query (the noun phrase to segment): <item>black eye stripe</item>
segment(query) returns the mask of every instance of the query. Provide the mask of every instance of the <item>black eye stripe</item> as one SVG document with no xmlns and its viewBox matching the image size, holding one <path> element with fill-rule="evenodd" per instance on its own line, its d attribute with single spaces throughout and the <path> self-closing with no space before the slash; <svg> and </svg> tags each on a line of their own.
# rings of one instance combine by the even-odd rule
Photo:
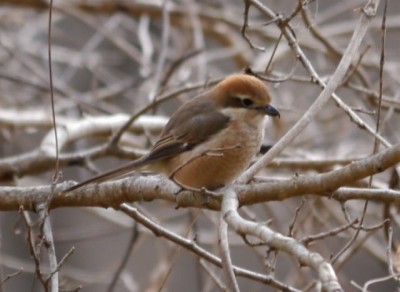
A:
<svg viewBox="0 0 400 292">
<path fill-rule="evenodd" d="M 252 99 L 243 97 L 235 96 L 233 96 L 230 100 L 229 98 L 229 103 L 227 103 L 227 107 L 242 108 L 254 108 L 254 102 Z"/>
<path fill-rule="evenodd" d="M 253 105 L 253 101 L 252 100 L 247 98 L 243 98 L 242 100 L 241 98 L 241 102 L 243 106 L 248 107 L 252 105 Z"/>
</svg>

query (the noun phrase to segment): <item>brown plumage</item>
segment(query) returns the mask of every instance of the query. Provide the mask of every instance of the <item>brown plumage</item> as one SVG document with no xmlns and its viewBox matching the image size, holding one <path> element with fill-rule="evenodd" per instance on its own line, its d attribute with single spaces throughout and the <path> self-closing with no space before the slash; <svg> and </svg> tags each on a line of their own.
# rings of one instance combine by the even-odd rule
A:
<svg viewBox="0 0 400 292">
<path fill-rule="evenodd" d="M 263 140 L 265 115 L 279 116 L 279 112 L 269 104 L 271 99 L 267 86 L 261 81 L 252 75 L 238 74 L 227 77 L 213 88 L 185 103 L 172 115 L 157 141 L 148 154 L 128 164 L 78 184 L 67 191 L 72 191 L 90 183 L 99 182 L 123 175 L 136 170 L 144 168 L 171 176 L 175 181 L 187 187 L 196 188 L 204 187 L 210 189 L 220 187 L 235 180 L 248 166 L 254 156 L 259 150 Z"/>
</svg>

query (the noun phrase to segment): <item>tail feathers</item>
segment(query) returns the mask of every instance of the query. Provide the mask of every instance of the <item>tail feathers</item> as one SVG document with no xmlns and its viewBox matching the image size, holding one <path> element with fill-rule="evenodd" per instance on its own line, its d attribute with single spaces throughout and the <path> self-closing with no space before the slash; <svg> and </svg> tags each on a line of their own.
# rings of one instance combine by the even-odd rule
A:
<svg viewBox="0 0 400 292">
<path fill-rule="evenodd" d="M 69 192 L 74 191 L 83 187 L 89 184 L 104 182 L 104 181 L 123 176 L 128 174 L 134 171 L 139 169 L 143 166 L 147 164 L 149 162 L 145 159 L 140 158 L 123 166 L 114 169 L 105 173 L 96 176 L 85 181 L 81 182 L 66 190 L 63 192 Z"/>
</svg>

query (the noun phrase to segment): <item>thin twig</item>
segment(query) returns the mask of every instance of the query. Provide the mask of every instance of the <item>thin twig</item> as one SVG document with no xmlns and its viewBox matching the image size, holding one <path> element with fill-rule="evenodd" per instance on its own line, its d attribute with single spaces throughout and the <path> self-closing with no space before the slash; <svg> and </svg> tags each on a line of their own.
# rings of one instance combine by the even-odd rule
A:
<svg viewBox="0 0 400 292">
<path fill-rule="evenodd" d="M 158 91 L 162 82 L 162 77 L 165 65 L 168 48 L 168 44 L 170 36 L 170 25 L 169 4 L 169 0 L 162 0 L 162 19 L 163 23 L 162 28 L 162 32 L 161 47 L 159 56 L 157 61 L 153 84 L 149 92 L 148 99 L 153 104 L 157 96 Z"/>
<path fill-rule="evenodd" d="M 120 276 L 127 264 L 129 260 L 131 253 L 132 252 L 134 247 L 137 242 L 139 237 L 139 232 L 138 225 L 135 221 L 134 224 L 133 228 L 131 228 L 132 235 L 128 245 L 124 254 L 122 260 L 114 274 L 112 279 L 108 287 L 107 291 L 109 292 L 113 292 L 115 288 Z"/>
<path fill-rule="evenodd" d="M 51 44 L 52 12 L 53 0 L 50 0 L 49 7 L 48 33 L 48 55 L 49 75 L 50 87 L 51 105 L 52 113 L 53 125 L 55 140 L 55 149 L 56 155 L 55 164 L 55 168 L 52 180 L 52 183 L 55 184 L 58 182 L 59 178 L 59 161 L 58 157 L 59 153 L 58 141 L 57 128 L 56 117 L 54 103 L 53 77 L 52 70 L 52 63 Z"/>
<path fill-rule="evenodd" d="M 24 271 L 23 268 L 20 268 L 20 269 L 14 272 L 7 275 L 2 279 L 1 279 L 0 283 L 1 285 L 8 281 L 9 280 L 19 275 L 20 274 Z"/>
<path fill-rule="evenodd" d="M 299 205 L 296 209 L 295 212 L 295 217 L 294 215 L 293 219 L 289 225 L 289 229 L 288 236 L 293 237 L 294 237 L 294 232 L 293 232 L 295 225 L 296 222 L 300 211 L 304 205 L 306 201 L 306 200 L 303 196 Z"/>
<path fill-rule="evenodd" d="M 249 10 L 251 5 L 251 1 L 247 0 L 244 0 L 245 7 L 244 10 L 244 19 L 243 24 L 241 30 L 242 37 L 245 39 L 251 48 L 261 51 L 265 51 L 265 48 L 259 46 L 254 44 L 253 43 L 248 35 L 247 36 L 246 29 L 247 29 L 249 25 L 248 22 L 248 18 Z"/>
<path fill-rule="evenodd" d="M 20 208 L 20 213 L 25 224 L 27 229 L 27 239 L 29 250 L 34 262 L 36 275 L 43 287 L 44 291 L 48 292 L 49 290 L 49 286 L 48 288 L 47 282 L 43 276 L 41 271 L 40 256 L 40 246 L 37 246 L 37 244 L 35 238 L 35 234 L 33 230 L 33 225 L 28 212 L 26 210 L 25 212 L 23 208 Z"/>
<path fill-rule="evenodd" d="M 329 236 L 334 236 L 338 234 L 343 231 L 347 230 L 350 228 L 359 221 L 357 218 L 352 221 L 342 226 L 314 235 L 308 235 L 304 238 L 300 239 L 299 241 L 305 243 L 303 244 L 308 245 L 309 243 L 314 241 L 323 239 Z"/>
</svg>

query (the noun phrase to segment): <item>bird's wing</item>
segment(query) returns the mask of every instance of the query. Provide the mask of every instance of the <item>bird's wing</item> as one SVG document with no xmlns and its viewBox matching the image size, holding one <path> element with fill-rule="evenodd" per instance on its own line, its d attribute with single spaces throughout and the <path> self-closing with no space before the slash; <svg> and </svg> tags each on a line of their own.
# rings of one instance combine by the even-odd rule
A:
<svg viewBox="0 0 400 292">
<path fill-rule="evenodd" d="M 205 141 L 225 128 L 226 128 L 229 122 L 229 117 L 215 110 L 211 109 L 208 104 L 204 104 L 200 105 L 195 103 L 188 103 L 183 106 L 183 108 L 173 115 L 161 134 L 160 138 L 156 143 L 146 158 L 146 163 L 153 161 L 168 158 L 191 149 L 195 147 L 199 144 Z M 190 110 L 186 110 L 185 107 L 191 107 Z"/>
<path fill-rule="evenodd" d="M 168 158 L 191 149 L 203 142 L 208 140 L 212 136 L 228 126 L 230 118 L 212 108 L 209 103 L 198 102 L 196 99 L 185 104 L 173 114 L 164 129 L 159 139 L 148 154 L 128 164 L 80 183 L 66 190 L 68 192 L 78 189 L 90 183 L 100 182 L 124 175 L 138 168 L 155 161 Z"/>
</svg>

